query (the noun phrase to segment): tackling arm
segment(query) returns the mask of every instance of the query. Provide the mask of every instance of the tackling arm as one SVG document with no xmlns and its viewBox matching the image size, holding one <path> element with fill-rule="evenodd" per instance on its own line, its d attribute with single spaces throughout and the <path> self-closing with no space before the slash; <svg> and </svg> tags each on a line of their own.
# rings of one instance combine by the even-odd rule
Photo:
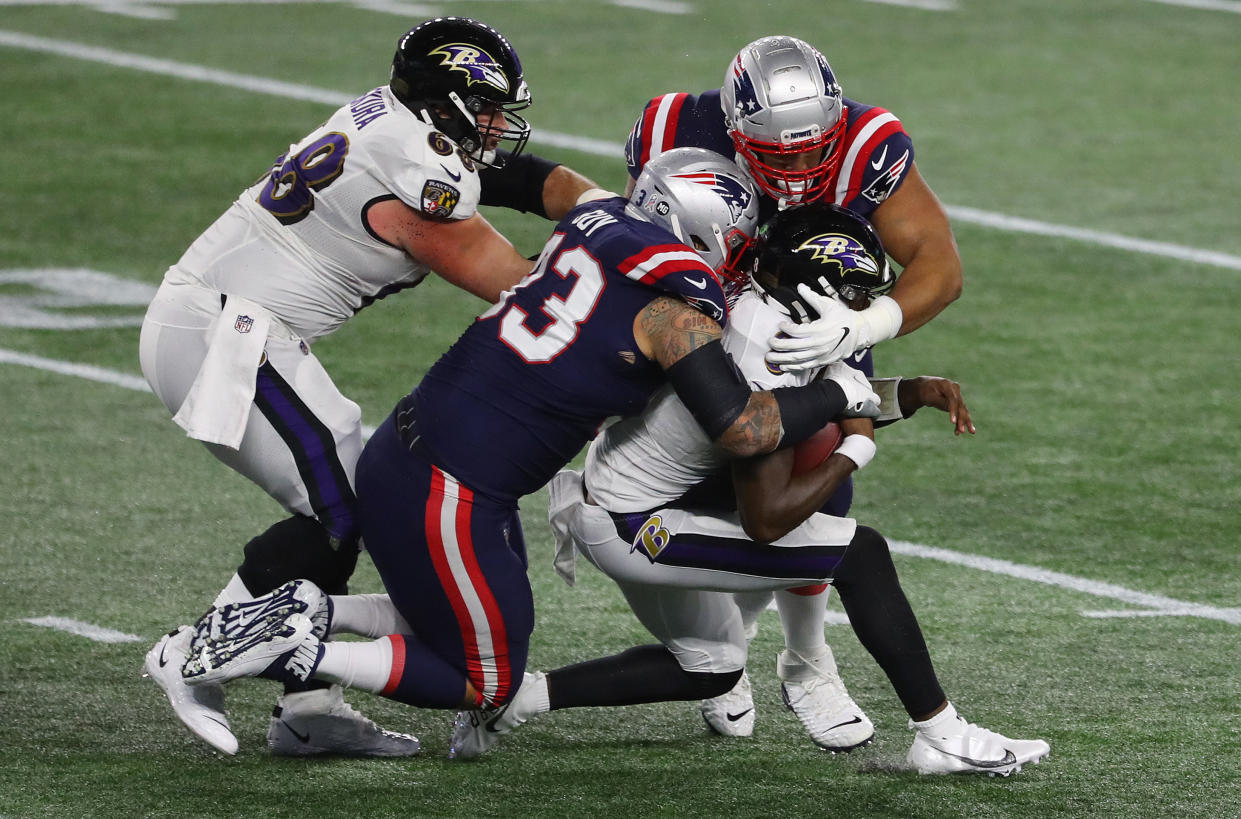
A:
<svg viewBox="0 0 1241 819">
<path fill-rule="evenodd" d="M 919 172 L 915 163 L 897 191 L 875 210 L 872 221 L 887 252 L 903 269 L 889 296 L 900 306 L 902 319 L 897 336 L 909 333 L 931 320 L 960 295 L 963 287 L 962 263 L 946 212 Z"/>
<path fill-rule="evenodd" d="M 789 387 L 774 391 L 752 392 L 722 348 L 720 324 L 677 299 L 658 297 L 634 318 L 634 336 L 642 353 L 664 368 L 680 398 L 716 444 L 736 458 L 770 452 L 780 445 L 792 445 L 814 433 L 830 419 L 848 410 L 856 411 L 868 403 L 879 404 L 868 386 L 828 379 L 815 381 L 802 387 Z"/>
</svg>

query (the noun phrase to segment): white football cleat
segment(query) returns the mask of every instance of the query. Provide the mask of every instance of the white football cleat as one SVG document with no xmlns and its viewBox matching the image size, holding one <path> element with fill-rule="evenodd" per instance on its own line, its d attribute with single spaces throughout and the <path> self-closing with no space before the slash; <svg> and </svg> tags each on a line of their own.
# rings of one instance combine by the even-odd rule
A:
<svg viewBox="0 0 1241 819">
<path fill-rule="evenodd" d="M 279 662 L 283 666 L 271 677 L 275 679 L 293 678 L 308 680 L 322 654 L 320 640 L 314 636 L 312 619 L 301 613 L 295 613 L 283 620 L 271 619 L 233 623 L 216 638 L 204 639 L 202 629 L 198 633 L 181 673 L 190 686 L 227 682 L 241 677 L 258 676 Z"/>
<path fill-rule="evenodd" d="M 777 675 L 782 681 L 782 697 L 786 706 L 795 713 L 816 745 L 833 753 L 848 752 L 870 743 L 874 736 L 874 726 L 861 708 L 852 700 L 839 676 L 830 647 L 822 659 L 808 660 L 787 648 L 778 656 Z"/>
<path fill-rule="evenodd" d="M 1010 739 L 966 721 L 957 714 L 954 707 L 950 704 L 932 719 L 920 723 L 910 720 L 909 725 L 916 730 L 914 741 L 907 755 L 907 761 L 920 774 L 985 773 L 991 776 L 1006 776 L 1019 771 L 1025 763 L 1037 763 L 1050 753 L 1049 744 L 1042 740 L 1028 740 Z"/>
<path fill-rule="evenodd" d="M 705 722 L 718 735 L 733 737 L 749 737 L 753 735 L 756 713 L 750 680 L 745 670 L 735 686 L 729 691 L 719 696 L 701 701 L 700 711 Z"/>
<path fill-rule="evenodd" d="M 274 590 L 251 600 L 212 608 L 197 621 L 191 654 L 196 653 L 203 641 L 219 640 L 225 637 L 234 639 L 250 627 L 258 627 L 268 620 L 283 620 L 295 613 L 302 613 L 311 619 L 315 636 L 325 640 L 327 636 L 333 610 L 330 599 L 313 581 L 301 579 L 287 582 Z"/>
<path fill-rule="evenodd" d="M 488 708 L 458 712 L 455 718 L 449 756 L 454 759 L 475 759 L 496 745 L 500 738 L 538 713 L 533 690 L 546 675 L 542 672 L 525 672 L 521 686 L 508 703 L 497 708 Z"/>
<path fill-rule="evenodd" d="M 144 676 L 150 677 L 166 694 L 176 716 L 197 736 L 222 753 L 233 756 L 238 751 L 238 742 L 224 713 L 224 694 L 220 685 L 187 686 L 182 676 L 182 668 L 187 658 L 193 631 L 190 626 L 181 626 L 162 637 L 146 655 L 144 663 Z"/>
<path fill-rule="evenodd" d="M 275 755 L 290 756 L 335 755 L 361 757 L 408 757 L 420 753 L 420 741 L 414 736 L 385 730 L 346 703 L 340 686 L 333 685 L 329 688 L 286 694 L 280 697 L 272 715 L 267 736 L 268 747 Z"/>
</svg>

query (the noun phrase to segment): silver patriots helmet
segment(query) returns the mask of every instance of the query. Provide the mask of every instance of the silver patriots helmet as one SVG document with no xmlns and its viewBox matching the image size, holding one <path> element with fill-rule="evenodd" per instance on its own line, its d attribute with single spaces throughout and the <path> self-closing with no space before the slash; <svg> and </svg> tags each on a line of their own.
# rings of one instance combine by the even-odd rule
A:
<svg viewBox="0 0 1241 819">
<path fill-rule="evenodd" d="M 683 243 L 695 249 L 718 274 L 727 292 L 746 283 L 746 272 L 741 265 L 753 240 L 758 221 L 758 195 L 752 183 L 735 163 L 716 153 L 701 148 L 678 148 L 663 153 L 648 161 L 637 179 L 630 197 L 630 207 L 638 210 L 646 219 L 667 229 Z"/>
<path fill-rule="evenodd" d="M 804 41 L 788 36 L 768 36 L 744 46 L 729 66 L 721 90 L 721 106 L 739 160 L 765 194 L 793 205 L 813 201 L 825 193 L 842 159 L 847 112 L 839 85 L 825 56 Z"/>
<path fill-rule="evenodd" d="M 889 262 L 878 234 L 867 220 L 847 209 L 822 201 L 779 211 L 760 227 L 756 243 L 756 260 L 753 278 L 754 288 L 799 323 L 816 320 L 820 315 L 797 293 L 797 285 L 805 284 L 818 293 L 834 298 L 855 309 L 865 307 L 873 298 L 888 293 L 898 276 Z"/>
<path fill-rule="evenodd" d="M 401 36 L 393 61 L 389 85 L 396 97 L 415 114 L 445 134 L 474 159 L 485 165 L 498 166 L 495 148 L 502 144 L 514 155 L 522 151 L 530 135 L 530 125 L 517 112 L 531 105 L 531 97 L 516 50 L 500 32 L 477 20 L 461 17 L 439 17 L 422 23 Z M 479 125 L 477 115 L 490 110 L 503 117 L 508 127 Z"/>
</svg>

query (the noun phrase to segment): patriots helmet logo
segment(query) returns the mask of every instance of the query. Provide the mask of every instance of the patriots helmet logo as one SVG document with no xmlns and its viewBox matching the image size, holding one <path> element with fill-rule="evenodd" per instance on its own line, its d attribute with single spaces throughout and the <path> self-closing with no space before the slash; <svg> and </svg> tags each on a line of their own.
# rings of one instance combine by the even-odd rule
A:
<svg viewBox="0 0 1241 819">
<path fill-rule="evenodd" d="M 812 237 L 801 244 L 796 251 L 810 250 L 813 260 L 826 265 L 839 267 L 841 278 L 854 271 L 872 275 L 877 278 L 881 277 L 881 269 L 871 255 L 859 241 L 849 236 L 839 233 L 826 233 Z"/>
<path fill-rule="evenodd" d="M 440 57 L 442 65 L 453 71 L 459 71 L 467 75 L 469 86 L 478 83 L 492 86 L 506 95 L 510 90 L 509 81 L 501 65 L 487 52 L 475 45 L 464 43 L 444 44 L 428 53 Z"/>
<path fill-rule="evenodd" d="M 749 206 L 754 195 L 737 179 L 729 175 L 708 171 L 673 174 L 669 178 L 683 180 L 708 187 L 725 201 L 729 208 L 734 222 L 738 221 Z"/>
<path fill-rule="evenodd" d="M 740 53 L 736 59 L 733 69 L 733 90 L 737 113 L 745 117 L 758 111 L 760 107 L 754 83 L 749 73 L 742 64 Z"/>
</svg>

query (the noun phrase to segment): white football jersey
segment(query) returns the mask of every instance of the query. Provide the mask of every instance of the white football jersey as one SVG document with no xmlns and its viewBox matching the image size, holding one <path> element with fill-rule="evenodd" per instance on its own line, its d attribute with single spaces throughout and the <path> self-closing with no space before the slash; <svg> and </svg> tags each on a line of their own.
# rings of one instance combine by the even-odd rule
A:
<svg viewBox="0 0 1241 819">
<path fill-rule="evenodd" d="M 258 183 L 247 189 L 227 211 L 195 241 L 166 277 L 178 281 L 193 280 L 222 293 L 242 296 L 260 304 L 308 341 L 329 333 L 375 299 L 420 283 L 431 270 L 370 232 L 363 217 L 372 204 L 397 197 L 420 214 L 431 218 L 463 220 L 477 212 L 480 186 L 474 163 L 453 143 L 402 105 L 384 85 L 339 108 L 324 124 L 293 145 Z"/>
<path fill-rule="evenodd" d="M 598 504 L 613 513 L 637 512 L 657 508 L 679 497 L 726 464 L 727 458 L 712 442 L 670 386 L 663 387 L 640 415 L 622 419 L 603 430 L 589 446 L 585 464 L 585 479 L 588 490 Z M 721 341 L 754 391 L 807 384 L 819 371 L 788 373 L 770 369 L 764 359 L 784 314 L 764 301 L 758 293 L 750 289 L 741 295 L 732 309 Z"/>
</svg>

